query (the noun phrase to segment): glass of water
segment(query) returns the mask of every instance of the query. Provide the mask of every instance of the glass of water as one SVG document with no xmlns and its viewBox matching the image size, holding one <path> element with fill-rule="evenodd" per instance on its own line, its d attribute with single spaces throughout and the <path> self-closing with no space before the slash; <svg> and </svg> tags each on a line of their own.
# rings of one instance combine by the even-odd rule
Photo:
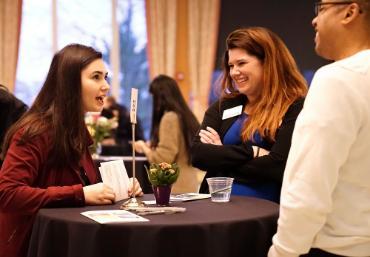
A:
<svg viewBox="0 0 370 257">
<path fill-rule="evenodd" d="M 206 179 L 208 184 L 212 202 L 229 202 L 230 198 L 231 191 L 234 178 L 226 177 L 211 177 L 213 178 L 208 178 Z"/>
</svg>

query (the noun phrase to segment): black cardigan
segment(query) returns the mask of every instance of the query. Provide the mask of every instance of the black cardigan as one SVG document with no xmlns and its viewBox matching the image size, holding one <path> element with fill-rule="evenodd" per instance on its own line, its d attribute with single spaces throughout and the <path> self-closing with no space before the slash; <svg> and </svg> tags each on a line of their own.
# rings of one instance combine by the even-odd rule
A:
<svg viewBox="0 0 370 257">
<path fill-rule="evenodd" d="M 227 176 L 234 177 L 236 182 L 241 183 L 245 183 L 258 180 L 268 180 L 282 183 L 283 175 L 291 143 L 291 139 L 297 117 L 303 107 L 304 99 L 302 98 L 295 101 L 288 109 L 276 134 L 276 141 L 270 145 L 269 154 L 261 157 L 253 158 L 252 142 L 248 141 L 238 145 L 224 145 L 220 146 L 209 144 L 205 144 L 200 141 L 199 132 L 195 136 L 191 150 L 192 156 L 192 165 L 200 169 L 207 171 L 206 177 L 223 176 Z M 230 127 L 239 116 L 239 115 L 228 119 L 222 120 L 223 111 L 233 107 L 246 104 L 247 99 L 244 95 L 240 95 L 235 98 L 225 99 L 216 102 L 208 108 L 202 123 L 199 129 L 204 129 L 208 126 L 216 130 L 220 134 L 221 141 Z M 200 192 L 206 192 L 208 187 L 204 178 Z"/>
</svg>

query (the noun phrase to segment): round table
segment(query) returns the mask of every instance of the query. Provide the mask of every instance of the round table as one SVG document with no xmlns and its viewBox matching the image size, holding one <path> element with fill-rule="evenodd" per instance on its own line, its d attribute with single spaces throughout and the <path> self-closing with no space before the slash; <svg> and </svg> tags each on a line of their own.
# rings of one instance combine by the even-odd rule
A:
<svg viewBox="0 0 370 257">
<path fill-rule="evenodd" d="M 178 203 L 172 203 L 171 206 L 178 206 L 187 208 L 185 213 L 151 215 L 145 216 L 150 222 L 100 224 L 80 214 L 82 212 L 91 210 L 118 209 L 122 202 L 107 206 L 92 206 L 81 208 L 65 208 L 41 209 L 36 218 L 33 229 L 28 253 L 28 257 L 36 256 L 41 257 L 51 256 L 56 257 L 60 256 L 67 257 L 142 257 L 168 257 L 172 256 L 187 257 L 232 257 L 236 256 L 251 257 L 266 257 L 268 249 L 271 244 L 271 238 L 276 231 L 278 214 L 278 205 L 270 201 L 242 196 L 231 196 L 231 201 L 227 203 L 214 203 L 209 199 Z M 154 199 L 153 195 L 146 195 L 141 199 L 148 200 Z"/>
</svg>

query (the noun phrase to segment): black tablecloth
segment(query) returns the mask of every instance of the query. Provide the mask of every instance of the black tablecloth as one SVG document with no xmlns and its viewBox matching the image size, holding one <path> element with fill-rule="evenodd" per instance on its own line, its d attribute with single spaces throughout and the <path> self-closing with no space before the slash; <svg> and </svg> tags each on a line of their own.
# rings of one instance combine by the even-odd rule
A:
<svg viewBox="0 0 370 257">
<path fill-rule="evenodd" d="M 278 205 L 269 201 L 253 198 L 238 196 L 231 196 L 231 203 L 214 203 L 209 199 L 171 204 L 188 208 L 185 213 L 153 215 L 145 216 L 150 222 L 111 224 L 100 224 L 81 215 L 82 211 L 108 209 L 118 209 L 121 203 L 108 206 L 97 206 L 80 208 L 41 209 L 38 214 L 32 232 L 28 257 L 114 257 L 168 257 L 172 256 L 187 257 L 232 257 L 236 256 L 251 257 L 266 257 L 268 249 L 271 244 L 271 239 L 276 230 L 278 214 Z M 144 199 L 153 199 L 153 195 L 145 195 Z"/>
</svg>

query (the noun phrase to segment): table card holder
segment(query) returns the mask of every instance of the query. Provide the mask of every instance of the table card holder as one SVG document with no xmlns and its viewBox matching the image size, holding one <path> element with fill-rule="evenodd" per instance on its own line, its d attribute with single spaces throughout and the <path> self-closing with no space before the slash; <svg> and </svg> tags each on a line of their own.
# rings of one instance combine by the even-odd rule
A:
<svg viewBox="0 0 370 257">
<path fill-rule="evenodd" d="M 132 125 L 132 164 L 133 184 L 133 188 L 135 188 L 136 173 L 135 156 L 135 126 L 137 122 L 136 114 L 137 114 L 138 91 L 138 89 L 134 88 L 131 88 L 131 96 L 130 117 L 130 121 Z M 124 208 L 137 207 L 145 205 L 140 201 L 137 200 L 135 194 L 134 190 L 131 191 L 133 191 L 131 197 L 130 195 L 130 199 L 123 203 L 122 206 Z"/>
</svg>

